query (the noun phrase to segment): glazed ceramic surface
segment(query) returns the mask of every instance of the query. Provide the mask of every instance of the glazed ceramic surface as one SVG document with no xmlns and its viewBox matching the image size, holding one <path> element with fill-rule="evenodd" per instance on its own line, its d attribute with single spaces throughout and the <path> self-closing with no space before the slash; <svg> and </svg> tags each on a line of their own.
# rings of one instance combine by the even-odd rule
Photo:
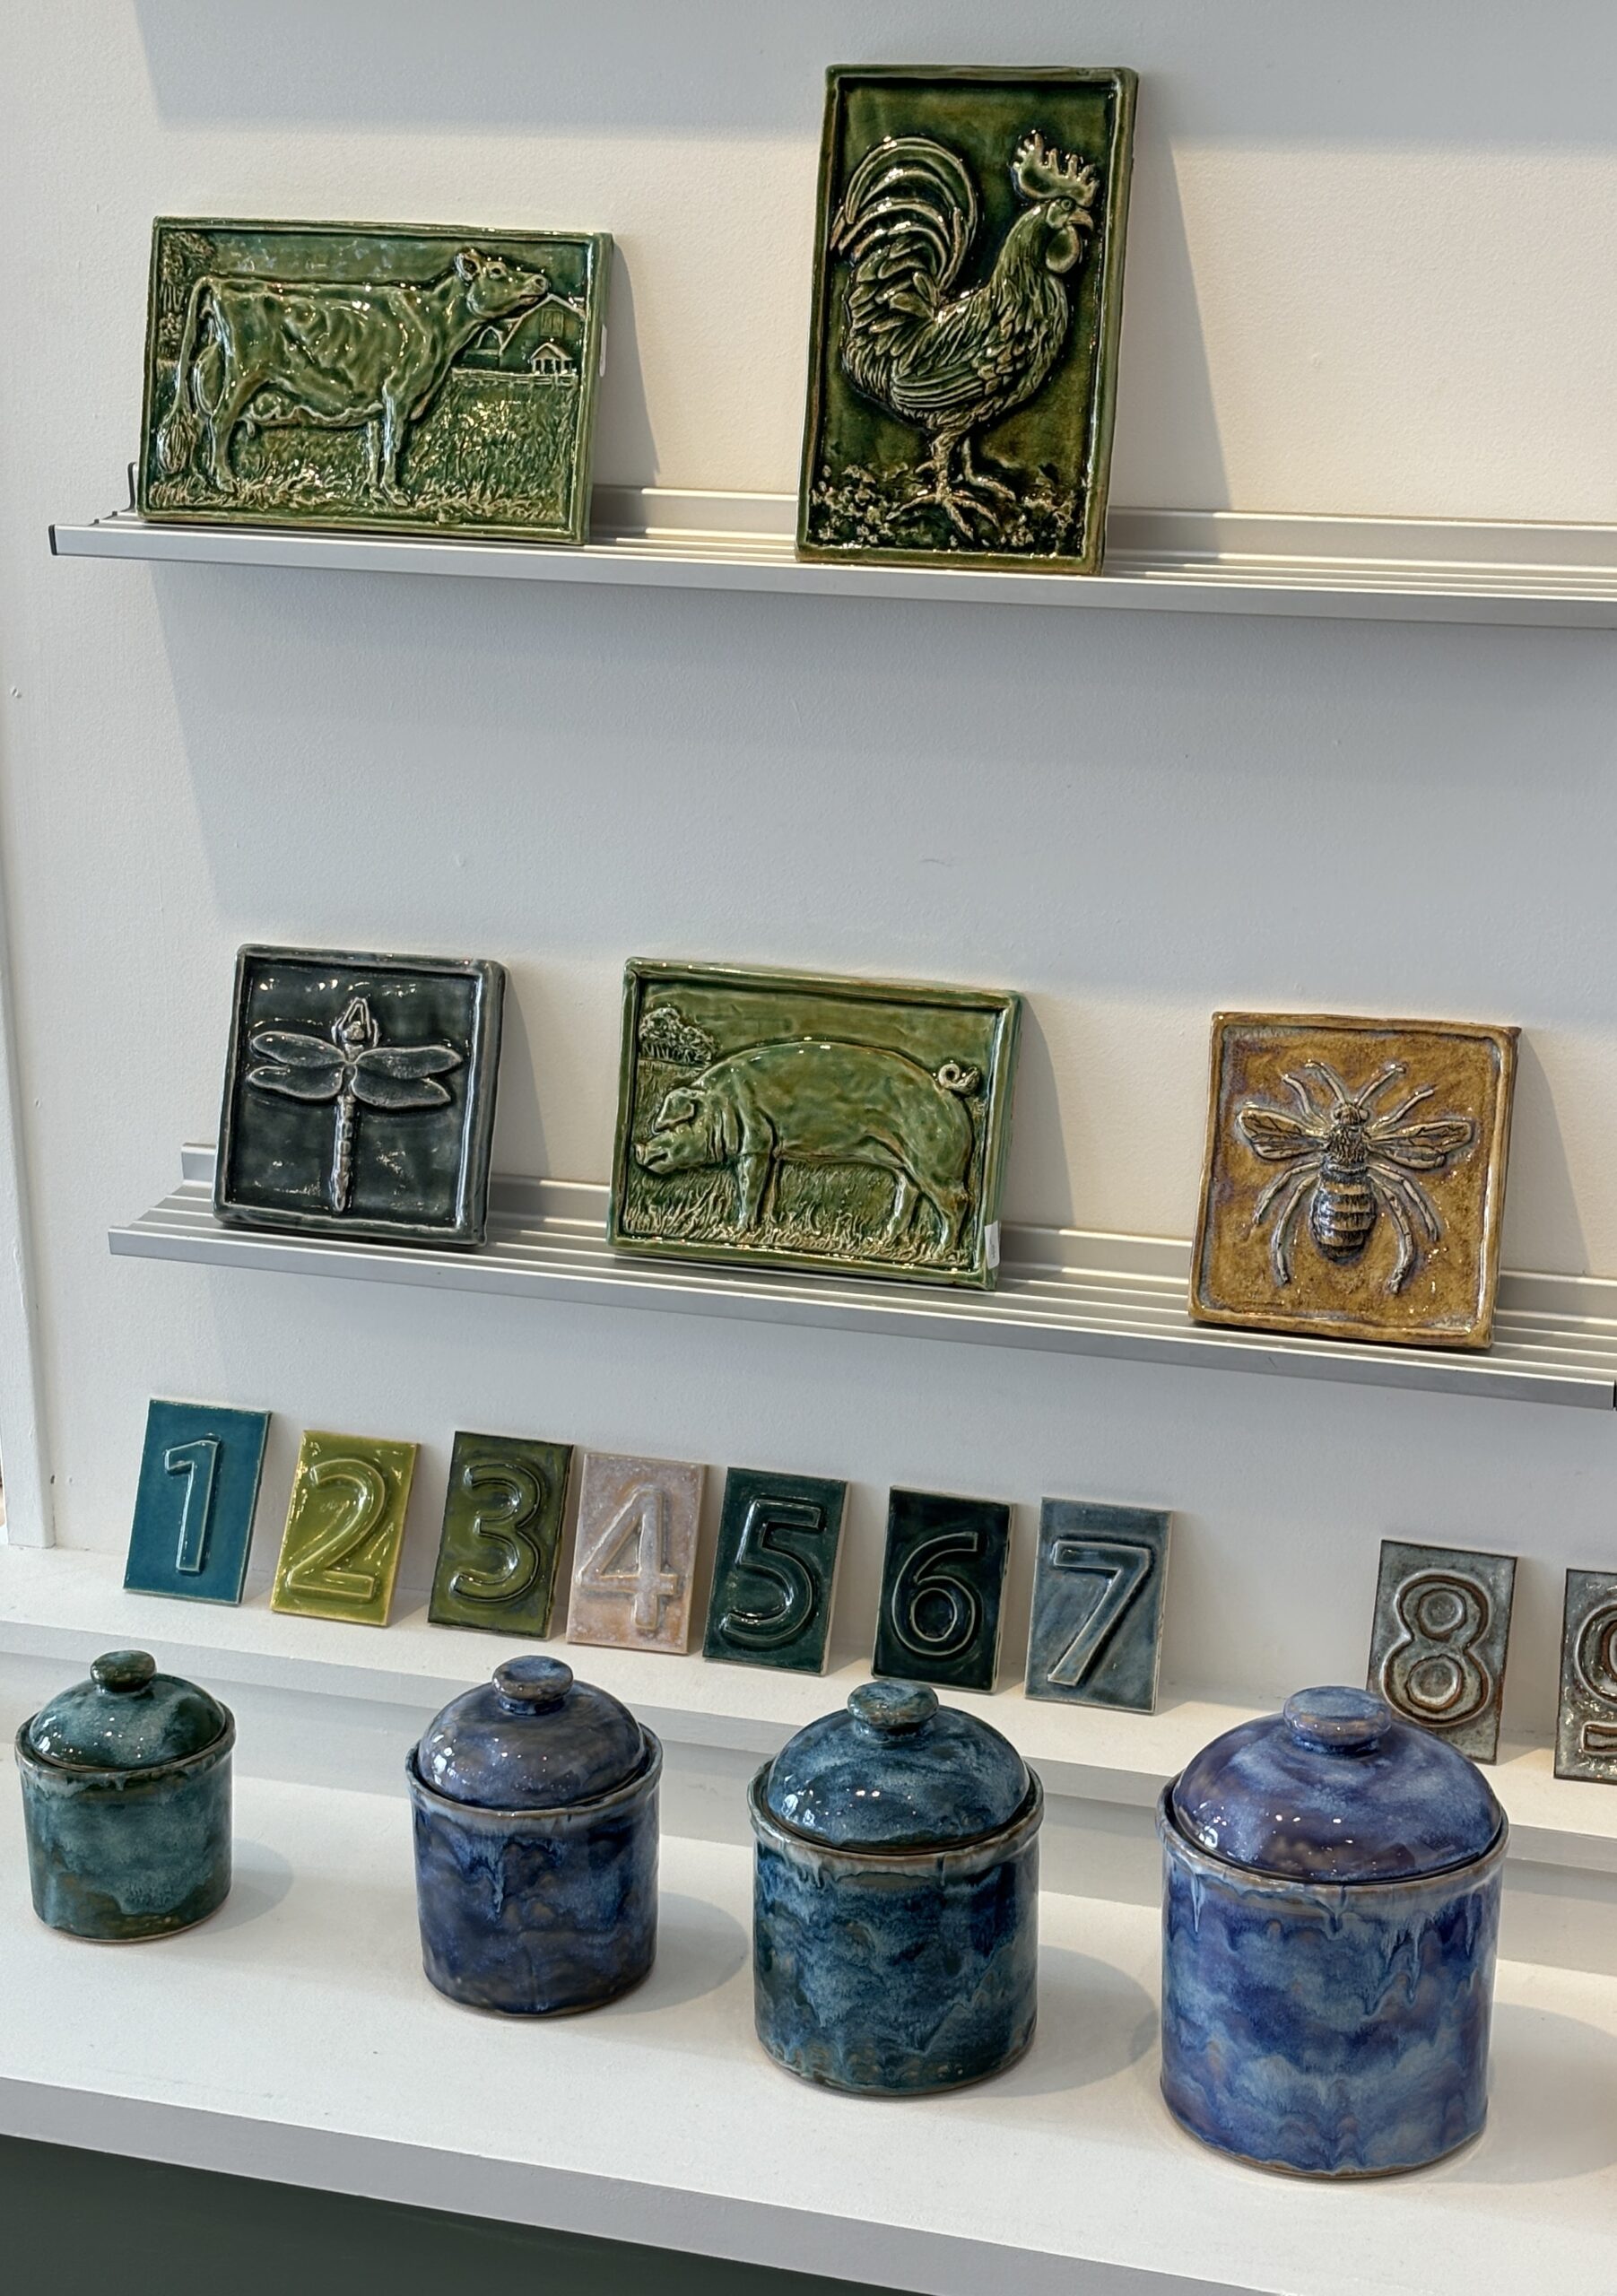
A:
<svg viewBox="0 0 1617 2296">
<path fill-rule="evenodd" d="M 588 530 L 590 465 L 611 246 L 605 235 L 469 232 L 462 229 L 160 218 L 153 226 L 138 507 L 143 516 L 169 521 L 320 526 L 583 541 Z"/>
<path fill-rule="evenodd" d="M 234 1605 L 241 1599 L 270 1413 L 228 1407 L 153 1399 L 150 1404 L 124 1585 L 130 1590 Z"/>
<path fill-rule="evenodd" d="M 1161 2082 L 1169 2109 L 1194 2135 L 1256 2164 L 1319 2177 L 1376 2175 L 1427 2165 L 1477 2135 L 1486 2117 L 1489 2033 L 1506 1831 L 1503 1814 L 1481 1774 L 1450 1746 L 1396 1720 L 1380 1700 L 1360 1691 L 1332 1689 L 1299 1693 L 1281 1717 L 1264 1718 L 1215 1741 L 1162 1796 L 1158 1821 L 1165 1863 Z"/>
<path fill-rule="evenodd" d="M 691 1625 L 692 1584 L 706 1471 L 702 1465 L 590 1452 L 582 1458 L 574 1566 L 566 1636 L 573 1643 L 683 1653 L 688 1648 Z"/>
<path fill-rule="evenodd" d="M 1047 1499 L 1041 1509 L 1025 1688 L 1029 1697 L 1150 1712 L 1155 1707 L 1171 1518 L 1160 1510 Z"/>
<path fill-rule="evenodd" d="M 428 1613 L 434 1623 L 474 1627 L 543 1639 L 549 1635 L 572 1446 L 530 1439 L 460 1431 L 454 1438 L 439 1553 Z"/>
<path fill-rule="evenodd" d="M 627 967 L 618 1125 L 608 1238 L 621 1248 L 687 1259 L 717 1259 L 986 1287 L 993 1283 L 1021 1002 L 1002 993 L 635 961 Z"/>
<path fill-rule="evenodd" d="M 1213 1017 L 1206 1156 L 1188 1309 L 1204 1323 L 1415 1345 L 1485 1348 L 1491 1339 L 1517 1031 L 1446 1022 L 1221 1013 Z"/>
<path fill-rule="evenodd" d="M 423 1964 L 429 1980 L 450 1999 L 509 2014 L 554 2015 L 601 2005 L 640 1981 L 651 1968 L 656 1948 L 660 1744 L 614 1698 L 576 1682 L 564 1663 L 534 1656 L 500 1666 L 492 1683 L 457 1698 L 438 1717 L 407 1760 Z"/>
<path fill-rule="evenodd" d="M 1030 2044 L 1036 2019 L 1038 1837 L 1043 1805 L 1039 1783 L 998 1732 L 939 1703 L 926 1685 L 878 1682 L 853 1692 L 845 1711 L 809 1726 L 753 1779 L 749 1805 L 755 1839 L 754 1984 L 757 2031 L 769 2055 L 800 2078 L 862 2094 L 901 2096 L 947 2089 L 985 2078 L 1013 2062 Z"/>
<path fill-rule="evenodd" d="M 1568 1779 L 1617 1784 L 1617 1574 L 1575 1570 L 1568 1571 L 1565 1590 L 1555 1775 Z"/>
<path fill-rule="evenodd" d="M 119 1650 L 97 1659 L 89 1680 L 65 1691 L 21 1727 L 16 1739 L 34 1909 L 48 1926 L 86 1939 L 120 1943 L 170 1935 L 202 1921 L 224 1900 L 230 1885 L 230 1761 L 235 1725 L 227 1709 L 193 1683 L 159 1673 L 148 1653 Z"/>
<path fill-rule="evenodd" d="M 1382 1542 L 1367 1685 L 1403 1718 L 1436 1733 L 1473 1761 L 1491 1763 L 1497 1756 L 1517 1560 L 1506 1555 L 1386 1541 Z"/>
<path fill-rule="evenodd" d="M 416 1445 L 310 1430 L 302 1436 L 272 1595 L 272 1606 L 277 1611 L 380 1626 L 387 1624 L 396 1576 L 417 1453 Z"/>
<path fill-rule="evenodd" d="M 891 1491 L 872 1671 L 879 1675 L 937 1683 L 957 1688 L 991 1690 L 995 1683 L 1002 1620 L 1002 1589 L 1009 1544 L 1010 1508 L 998 1502 L 897 1489 Z"/>
<path fill-rule="evenodd" d="M 734 1468 L 726 1475 L 703 1655 L 709 1659 L 821 1673 L 825 1665 L 847 1487 L 841 1481 Z"/>
<path fill-rule="evenodd" d="M 1099 568 L 1103 549 L 1135 95 L 1131 72 L 857 67 L 830 72 L 820 178 L 810 381 L 799 509 L 799 549 L 804 556 L 892 562 L 955 561 L 1085 572 Z"/>
<path fill-rule="evenodd" d="M 225 1222 L 387 1239 L 475 1245 L 483 1241 L 504 984 L 504 969 L 491 962 L 378 956 L 248 946 L 239 952 L 214 1187 L 214 1212 Z"/>
</svg>

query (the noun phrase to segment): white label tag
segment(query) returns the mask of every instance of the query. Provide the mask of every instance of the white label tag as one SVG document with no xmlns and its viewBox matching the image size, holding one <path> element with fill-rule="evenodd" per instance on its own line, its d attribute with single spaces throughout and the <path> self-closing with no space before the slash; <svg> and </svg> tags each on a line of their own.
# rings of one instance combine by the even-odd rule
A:
<svg viewBox="0 0 1617 2296">
<path fill-rule="evenodd" d="M 986 1226 L 985 1234 L 985 1249 L 986 1262 L 988 1268 L 997 1269 L 1000 1260 L 1000 1222 L 996 1221 Z"/>
</svg>

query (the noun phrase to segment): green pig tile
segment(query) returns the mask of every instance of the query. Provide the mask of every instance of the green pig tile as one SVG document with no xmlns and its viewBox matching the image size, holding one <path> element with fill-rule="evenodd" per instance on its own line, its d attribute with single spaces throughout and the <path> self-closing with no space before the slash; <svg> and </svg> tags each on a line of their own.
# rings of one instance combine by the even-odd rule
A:
<svg viewBox="0 0 1617 2296">
<path fill-rule="evenodd" d="M 434 1623 L 485 1629 L 543 1639 L 550 1630 L 572 1446 L 528 1439 L 459 1431 L 454 1439 L 439 1549 L 428 1614 Z"/>
<path fill-rule="evenodd" d="M 988 1692 L 995 1686 L 1002 1618 L 1002 1589 L 1008 1552 L 1011 1510 L 1007 1504 L 894 1488 L 890 1496 L 889 1519 L 873 1666 L 874 1674 Z"/>
<path fill-rule="evenodd" d="M 707 1659 L 822 1674 L 825 1666 L 847 1487 L 844 1481 L 734 1468 L 726 1475 L 704 1651 Z"/>
<path fill-rule="evenodd" d="M 1155 1708 L 1171 1519 L 1166 1512 L 1134 1507 L 1046 1499 L 1042 1506 L 1030 1625 L 1025 1692 L 1031 1698 L 1151 1712 Z"/>
<path fill-rule="evenodd" d="M 484 1239 L 505 975 L 493 961 L 356 954 L 248 945 L 238 957 L 214 1183 L 214 1213 L 223 1222 L 388 1240 L 474 1245 Z"/>
<path fill-rule="evenodd" d="M 479 232 L 461 228 L 159 218 L 153 226 L 137 502 L 142 517 L 170 522 L 292 526 L 582 543 L 588 534 L 591 461 L 612 242 L 604 234 Z"/>
<path fill-rule="evenodd" d="M 809 388 L 800 491 L 798 551 L 814 559 L 1095 572 L 1103 552 L 1135 85 L 1127 70 L 862 67 L 830 70 L 822 146 Z"/>
<path fill-rule="evenodd" d="M 626 970 L 618 1120 L 608 1237 L 618 1248 L 656 1257 L 839 1272 L 982 1288 L 993 1286 L 998 1260 L 1000 1198 L 1008 1143 L 1021 1000 L 1013 993 L 631 960 Z"/>
<path fill-rule="evenodd" d="M 417 1445 L 309 1430 L 302 1437 L 272 1595 L 272 1607 L 277 1612 L 381 1626 L 387 1624 L 400 1559 L 406 1512 L 417 1454 Z"/>
</svg>

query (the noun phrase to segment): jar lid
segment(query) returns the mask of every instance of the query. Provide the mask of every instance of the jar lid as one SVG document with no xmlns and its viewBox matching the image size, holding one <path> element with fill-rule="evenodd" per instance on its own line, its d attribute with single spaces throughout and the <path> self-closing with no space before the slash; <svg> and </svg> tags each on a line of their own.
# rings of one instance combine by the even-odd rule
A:
<svg viewBox="0 0 1617 2296">
<path fill-rule="evenodd" d="M 464 1693 L 446 1706 L 424 1733 L 414 1756 L 420 1778 L 442 1796 L 465 1804 L 497 1809 L 554 1809 L 596 1798 L 627 1782 L 646 1762 L 646 1735 L 630 1710 L 607 1692 L 576 1681 L 569 1666 L 558 1659 L 532 1655 L 511 1659 L 496 1668 L 492 1681 Z"/>
<path fill-rule="evenodd" d="M 1474 1859 L 1490 1848 L 1503 1825 L 1502 1809 L 1479 1770 L 1447 1742 L 1397 1718 L 1379 1696 L 1350 1688 L 1319 1687 L 1297 1692 L 1282 1711 L 1244 1724 L 1214 1740 L 1192 1760 L 1171 1789 L 1172 1815 L 1186 1837 L 1224 1861 L 1270 1875 L 1326 1882 L 1371 1881 L 1432 1874 Z"/>
<path fill-rule="evenodd" d="M 229 1713 L 210 1693 L 183 1678 L 160 1673 L 151 1654 L 136 1649 L 106 1653 L 92 1663 L 90 1678 L 64 1690 L 39 1709 L 26 1727 L 26 1743 L 39 1759 L 65 1767 L 119 1770 L 149 1769 L 197 1753 L 213 1744 L 229 1726 Z"/>
<path fill-rule="evenodd" d="M 767 1808 L 785 1827 L 814 1841 L 847 1848 L 914 1849 L 966 1844 L 999 1830 L 1016 1815 L 1030 1793 L 1030 1772 L 1016 1751 L 999 1732 L 958 1709 L 942 1707 L 929 1686 L 881 1680 L 859 1686 L 848 1696 L 846 1709 L 823 1717 L 799 1731 L 774 1759 L 763 1791 Z"/>
</svg>

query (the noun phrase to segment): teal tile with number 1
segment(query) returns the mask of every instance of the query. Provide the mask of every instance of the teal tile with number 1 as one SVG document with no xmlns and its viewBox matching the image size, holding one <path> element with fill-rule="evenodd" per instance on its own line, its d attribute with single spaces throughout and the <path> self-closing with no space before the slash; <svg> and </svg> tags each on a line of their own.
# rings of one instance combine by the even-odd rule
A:
<svg viewBox="0 0 1617 2296">
<path fill-rule="evenodd" d="M 706 1659 L 815 1673 L 824 1671 L 847 1489 L 846 1482 L 733 1467 L 726 1475 L 704 1651 Z"/>
<path fill-rule="evenodd" d="M 266 1412 L 153 1398 L 149 1410 L 125 1581 L 128 1590 L 235 1605 L 241 1599 L 270 1414 Z"/>
</svg>

